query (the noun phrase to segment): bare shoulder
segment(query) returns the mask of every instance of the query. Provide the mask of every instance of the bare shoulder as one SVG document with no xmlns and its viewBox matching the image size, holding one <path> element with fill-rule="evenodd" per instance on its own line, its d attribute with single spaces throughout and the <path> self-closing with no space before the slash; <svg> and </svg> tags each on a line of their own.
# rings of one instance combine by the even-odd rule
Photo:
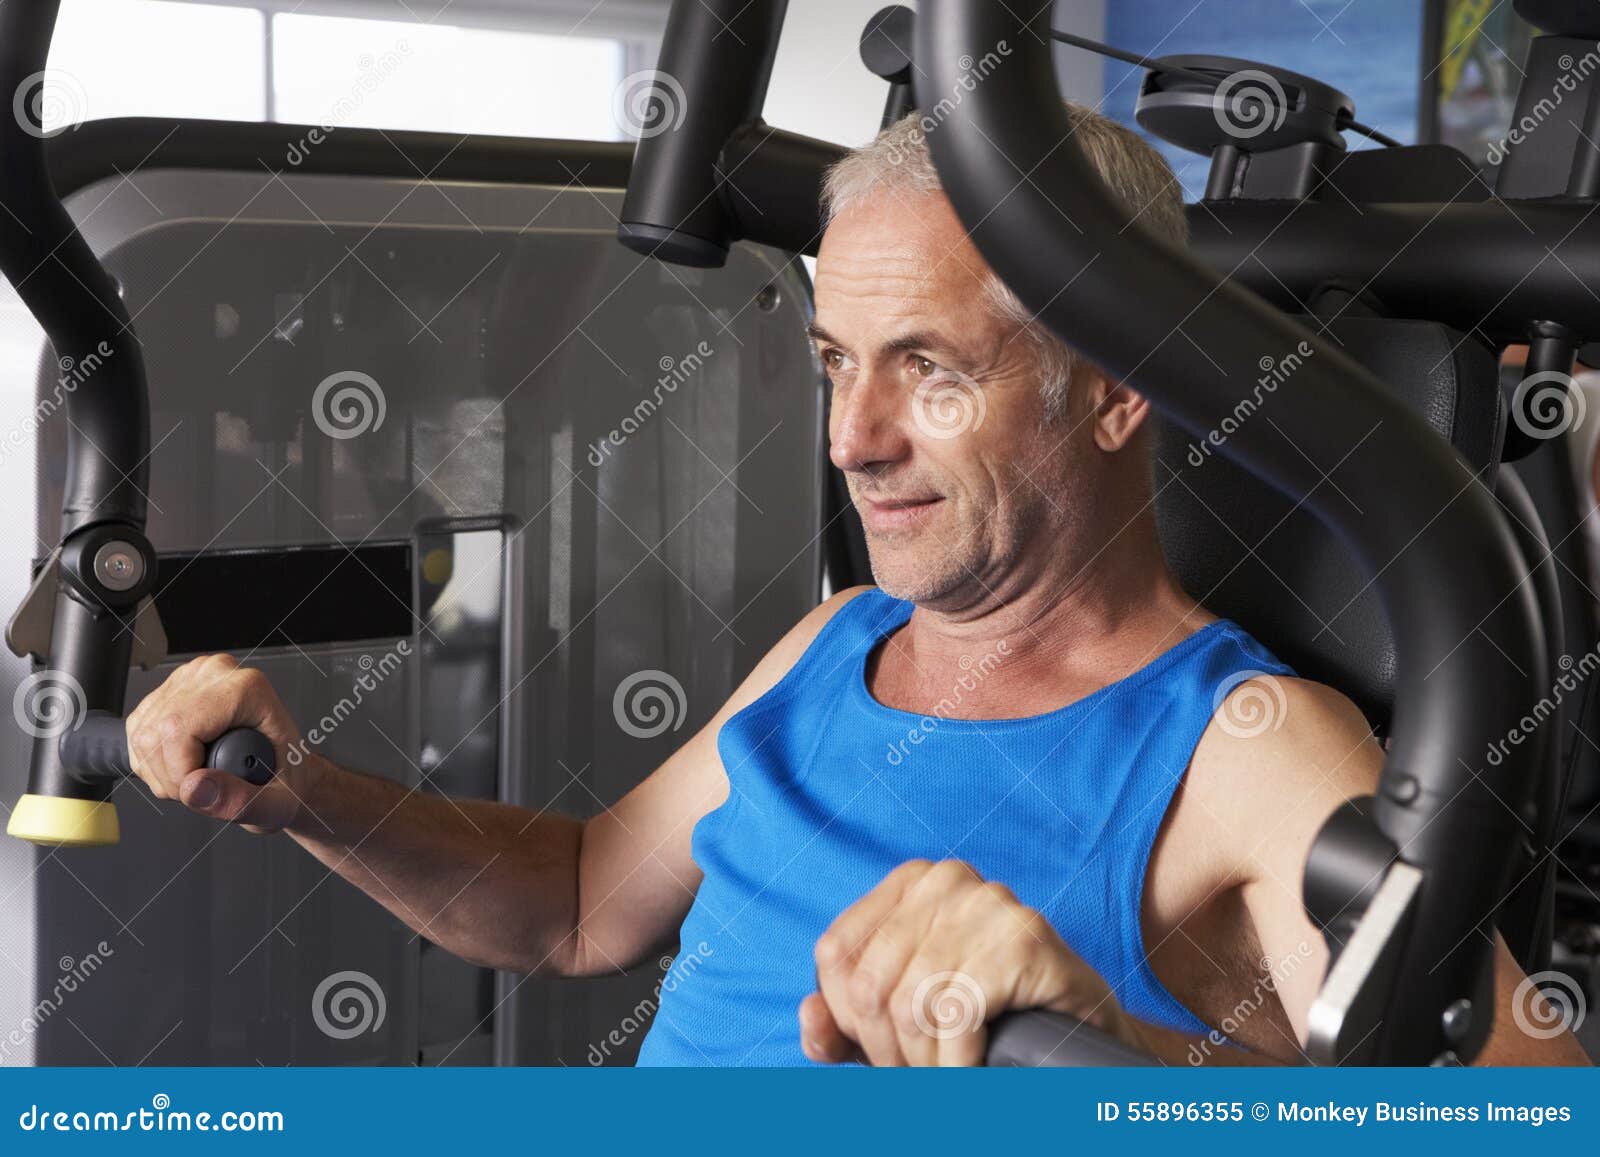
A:
<svg viewBox="0 0 1600 1157">
<path fill-rule="evenodd" d="M 1191 759 L 1184 795 L 1211 819 L 1226 847 L 1227 874 L 1239 883 L 1258 878 L 1265 872 L 1298 874 L 1307 848 L 1326 817 L 1346 799 L 1375 791 L 1383 763 L 1383 751 L 1361 711 L 1339 691 L 1311 680 L 1262 674 L 1234 686 L 1216 710 Z"/>
<path fill-rule="evenodd" d="M 726 717 L 755 701 L 778 684 L 814 641 L 823 628 L 845 604 L 875 587 L 863 585 L 841 590 L 811 610 L 774 645 L 760 661 L 730 699 L 720 716 Z"/>
</svg>

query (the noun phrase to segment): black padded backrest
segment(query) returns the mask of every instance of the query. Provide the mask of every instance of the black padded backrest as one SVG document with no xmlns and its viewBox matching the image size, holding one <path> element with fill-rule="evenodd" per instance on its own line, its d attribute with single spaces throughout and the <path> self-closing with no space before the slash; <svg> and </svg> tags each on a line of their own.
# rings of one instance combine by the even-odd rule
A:
<svg viewBox="0 0 1600 1157">
<path fill-rule="evenodd" d="M 1305 505 L 1297 505 L 1223 456 L 1214 442 L 1226 439 L 1226 429 L 1209 441 L 1164 422 L 1156 471 L 1158 521 L 1169 564 L 1186 589 L 1214 612 L 1237 621 L 1302 676 L 1330 684 L 1351 697 L 1379 730 L 1387 728 L 1392 702 L 1395 666 L 1392 636 L 1373 587 L 1353 557 Z M 1492 479 L 1499 465 L 1504 420 L 1495 357 L 1477 341 L 1434 322 L 1350 317 L 1327 322 L 1326 335 L 1387 384 L 1460 452 L 1482 477 Z M 1363 471 L 1378 471 L 1398 488 L 1407 485 L 1407 463 L 1378 460 L 1369 440 L 1350 447 L 1315 493 L 1316 501 L 1350 502 L 1340 481 Z M 1262 423 L 1272 432 L 1274 398 L 1294 392 L 1293 366 L 1264 359 L 1264 376 L 1274 387 L 1250 391 L 1253 405 L 1237 412 L 1239 422 Z M 1389 518 L 1387 509 L 1359 510 L 1364 518 Z"/>
</svg>

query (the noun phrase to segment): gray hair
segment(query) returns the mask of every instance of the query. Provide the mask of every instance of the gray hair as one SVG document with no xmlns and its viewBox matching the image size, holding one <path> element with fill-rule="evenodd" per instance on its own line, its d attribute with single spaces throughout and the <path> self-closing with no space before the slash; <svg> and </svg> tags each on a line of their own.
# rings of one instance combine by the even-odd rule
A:
<svg viewBox="0 0 1600 1157">
<path fill-rule="evenodd" d="M 1137 226 L 1179 247 L 1188 245 L 1188 228 L 1180 186 L 1164 157 L 1134 131 L 1086 107 L 1065 101 L 1070 129 L 1094 169 L 1128 207 Z M 871 143 L 852 151 L 828 170 L 823 188 L 826 222 L 876 194 L 907 195 L 943 194 L 925 135 L 936 125 L 930 117 L 913 113 L 882 131 Z M 1076 361 L 1074 351 L 1038 322 L 998 275 L 990 275 L 989 293 L 997 317 L 1020 326 L 1034 345 L 1048 417 L 1060 416 Z"/>
</svg>

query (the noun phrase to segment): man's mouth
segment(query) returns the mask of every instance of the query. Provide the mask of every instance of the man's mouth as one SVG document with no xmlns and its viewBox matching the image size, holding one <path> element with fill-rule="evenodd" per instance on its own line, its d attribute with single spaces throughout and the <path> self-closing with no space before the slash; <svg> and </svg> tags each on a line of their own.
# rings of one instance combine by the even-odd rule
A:
<svg viewBox="0 0 1600 1157">
<path fill-rule="evenodd" d="M 880 533 L 904 529 L 915 526 L 924 520 L 935 507 L 945 500 L 939 494 L 913 498 L 878 499 L 862 498 L 860 510 L 864 523 L 869 531 Z"/>
</svg>

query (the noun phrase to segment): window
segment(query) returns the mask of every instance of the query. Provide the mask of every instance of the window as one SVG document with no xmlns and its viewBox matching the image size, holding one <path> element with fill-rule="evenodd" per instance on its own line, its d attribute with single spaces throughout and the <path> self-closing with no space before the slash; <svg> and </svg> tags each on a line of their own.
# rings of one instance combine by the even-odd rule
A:
<svg viewBox="0 0 1600 1157">
<path fill-rule="evenodd" d="M 1447 0 L 1439 22 L 1438 64 L 1432 73 L 1436 83 L 1440 141 L 1461 149 L 1480 164 L 1489 161 L 1492 154 L 1504 149 L 1533 29 L 1506 5 L 1489 7 L 1460 0 Z"/>
<path fill-rule="evenodd" d="M 623 137 L 612 111 L 613 95 L 623 77 L 624 52 L 617 40 L 565 37 L 416 23 L 283 14 L 273 18 L 274 120 L 298 123 L 611 140 Z"/>
<path fill-rule="evenodd" d="M 265 20 L 258 10 L 156 0 L 65 0 L 61 7 L 41 104 L 47 131 L 88 120 L 124 116 L 172 116 L 256 120 L 265 118 Z"/>
<path fill-rule="evenodd" d="M 572 21 L 551 10 L 499 9 L 518 29 L 481 25 L 486 9 L 474 9 L 474 26 L 449 25 L 450 4 L 438 5 L 444 20 L 363 18 L 281 11 L 287 4 L 263 0 L 260 8 L 234 0 L 212 4 L 190 0 L 63 0 L 40 104 L 49 131 L 90 119 L 142 116 L 278 121 L 338 127 L 370 127 L 619 141 L 626 135 L 612 108 L 629 63 L 652 59 L 659 29 L 647 20 L 594 17 L 599 4 L 587 4 Z"/>
<path fill-rule="evenodd" d="M 1355 102 L 1357 119 L 1407 144 L 1417 139 L 1423 20 L 1420 0 L 1235 0 L 1222 4 L 1172 4 L 1167 0 L 1119 0 L 1106 6 L 1105 39 L 1117 48 L 1155 56 L 1210 52 L 1279 66 L 1327 83 L 1349 95 Z M 1109 59 L 1105 65 L 1105 113 L 1132 126 L 1143 70 Z M 1202 193 L 1209 161 L 1156 140 L 1174 166 L 1190 199 Z M 1362 138 L 1347 133 L 1350 148 L 1370 147 Z"/>
</svg>

